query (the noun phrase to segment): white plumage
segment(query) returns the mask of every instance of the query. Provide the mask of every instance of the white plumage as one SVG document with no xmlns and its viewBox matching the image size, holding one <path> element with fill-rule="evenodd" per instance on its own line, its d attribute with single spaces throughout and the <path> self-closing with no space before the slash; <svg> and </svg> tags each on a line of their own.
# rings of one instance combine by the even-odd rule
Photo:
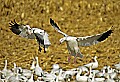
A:
<svg viewBox="0 0 120 82">
<path fill-rule="evenodd" d="M 54 28 L 56 30 L 63 35 L 64 35 L 64 37 L 60 39 L 61 44 L 62 42 L 66 41 L 68 50 L 71 55 L 74 56 L 75 56 L 75 61 L 77 56 L 78 56 L 82 58 L 83 55 L 82 55 L 80 51 L 79 46 L 89 46 L 94 44 L 98 44 L 97 43 L 102 41 L 106 39 L 112 32 L 112 30 L 111 29 L 107 31 L 100 34 L 92 35 L 93 36 L 80 37 L 76 37 L 70 36 L 61 31 L 57 24 L 50 18 L 50 23 Z M 68 60 L 70 60 L 69 58 Z"/>
<path fill-rule="evenodd" d="M 9 22 L 11 28 L 10 29 L 12 32 L 22 37 L 30 39 L 37 39 L 37 41 L 39 45 L 39 49 L 41 52 L 42 48 L 40 46 L 44 47 L 44 51 L 45 53 L 47 49 L 51 44 L 49 40 L 47 32 L 44 31 L 44 30 L 37 28 L 30 28 L 30 26 L 28 25 L 24 25 L 20 24 L 22 25 L 16 23 L 14 19 L 14 23 L 12 20 L 10 24 Z"/>
<path fill-rule="evenodd" d="M 98 57 L 96 55 L 94 58 L 94 62 L 89 63 L 83 66 L 90 67 L 93 69 L 97 68 L 98 66 L 98 62 L 96 58 Z"/>
</svg>

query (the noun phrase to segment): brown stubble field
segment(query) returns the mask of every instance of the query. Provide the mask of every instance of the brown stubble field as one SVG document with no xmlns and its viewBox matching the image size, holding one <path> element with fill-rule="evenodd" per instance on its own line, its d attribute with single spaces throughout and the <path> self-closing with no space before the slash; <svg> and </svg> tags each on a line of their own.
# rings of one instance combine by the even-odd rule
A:
<svg viewBox="0 0 120 82">
<path fill-rule="evenodd" d="M 29 68 L 31 64 L 33 57 L 38 56 L 39 58 L 39 62 L 42 69 L 46 71 L 50 71 L 52 67 L 52 65 L 56 63 L 60 65 L 65 70 L 89 63 L 94 55 L 98 56 L 99 68 L 97 69 L 99 69 L 106 65 L 110 65 L 111 66 L 119 62 L 120 62 L 120 31 L 120 1 L 118 0 L 0 0 L 1 5 L 0 6 L 0 69 L 3 69 L 4 65 L 4 60 L 7 59 L 8 61 L 8 68 L 12 69 L 14 61 L 18 66 L 20 66 L 24 68 Z M 69 64 L 67 61 L 67 56 L 69 55 L 65 43 L 61 44 L 59 44 L 59 39 L 63 37 L 63 36 L 54 30 L 50 24 L 49 21 L 50 17 L 51 18 L 60 26 L 61 30 L 69 35 L 76 36 L 86 36 L 104 32 L 105 31 L 112 27 L 113 31 L 113 34 L 107 39 L 103 42 L 99 43 L 99 44 L 88 47 L 80 47 L 82 53 L 83 53 L 84 57 L 81 59 L 82 58 L 77 58 L 77 63 L 73 65 L 73 61 L 74 57 L 72 57 L 72 60 Z M 14 34 L 10 31 L 9 26 L 10 21 L 15 19 L 18 23 L 27 24 L 28 24 L 32 27 L 35 27 L 43 29 L 49 34 L 50 42 L 51 40 L 51 45 L 48 50 L 47 53 L 39 52 L 38 51 L 38 45 L 36 40 L 30 40 L 26 39 Z"/>
</svg>

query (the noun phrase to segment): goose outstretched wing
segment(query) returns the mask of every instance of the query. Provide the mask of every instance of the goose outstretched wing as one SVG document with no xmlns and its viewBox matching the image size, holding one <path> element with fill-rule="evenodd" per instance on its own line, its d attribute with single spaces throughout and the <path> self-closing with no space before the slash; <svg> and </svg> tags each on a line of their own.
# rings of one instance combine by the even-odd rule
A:
<svg viewBox="0 0 120 82">
<path fill-rule="evenodd" d="M 54 28 L 54 29 L 60 33 L 65 36 L 69 36 L 68 35 L 61 31 L 57 24 L 50 18 L 50 23 Z"/>
<path fill-rule="evenodd" d="M 31 34 L 30 36 L 29 31 L 31 29 L 29 25 L 25 25 L 16 23 L 15 19 L 13 22 L 12 20 L 10 24 L 9 22 L 10 26 L 8 27 L 12 27 L 9 29 L 15 34 L 25 38 L 29 38 L 32 39 L 33 39 L 33 37 L 31 38 Z"/>
<path fill-rule="evenodd" d="M 19 27 L 20 27 L 20 25 L 16 23 L 15 19 L 13 22 L 12 20 L 10 24 L 9 22 L 10 26 L 8 27 L 12 27 L 9 29 L 14 33 L 18 35 L 22 32 L 21 31 Z"/>
<path fill-rule="evenodd" d="M 107 38 L 109 37 L 107 36 L 110 36 L 112 32 L 112 30 L 111 29 L 107 31 L 100 34 L 95 35 L 91 36 L 81 37 L 77 37 L 78 45 L 81 46 L 88 46 L 93 45 L 105 40 Z"/>
</svg>

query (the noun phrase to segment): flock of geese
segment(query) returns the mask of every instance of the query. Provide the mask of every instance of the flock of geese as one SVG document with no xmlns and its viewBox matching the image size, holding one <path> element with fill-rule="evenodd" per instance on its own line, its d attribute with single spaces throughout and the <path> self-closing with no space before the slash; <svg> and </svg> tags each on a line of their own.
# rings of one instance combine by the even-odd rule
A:
<svg viewBox="0 0 120 82">
<path fill-rule="evenodd" d="M 52 69 L 50 72 L 47 72 L 43 70 L 42 69 L 39 64 L 38 61 L 38 57 L 35 57 L 32 62 L 31 67 L 28 69 L 23 69 L 22 67 L 18 67 L 15 62 L 14 64 L 13 62 L 14 67 L 11 70 L 7 69 L 7 60 L 5 60 L 5 65 L 3 69 L 3 70 L 0 71 L 0 82 L 120 82 L 120 63 L 114 65 L 114 68 L 112 68 L 109 66 L 105 66 L 101 69 L 100 70 L 96 70 L 96 69 L 98 66 L 99 65 L 97 60 L 97 56 L 95 56 L 94 59 L 94 61 L 82 66 L 79 66 L 79 67 L 67 70 L 63 70 L 58 64 L 53 64 Z"/>
<path fill-rule="evenodd" d="M 54 29 L 64 36 L 64 37 L 59 40 L 60 42 L 61 43 L 66 42 L 68 51 L 70 55 L 69 55 L 68 59 L 68 63 L 69 61 L 70 63 L 71 55 L 74 56 L 74 62 L 76 62 L 76 57 L 78 57 L 82 58 L 83 56 L 81 52 L 80 51 L 79 47 L 82 46 L 88 46 L 93 45 L 105 40 L 107 38 L 109 37 L 107 36 L 110 36 L 112 32 L 112 30 L 110 29 L 100 34 L 92 35 L 93 36 L 78 37 L 70 36 L 65 33 L 61 31 L 57 24 L 55 23 L 53 19 L 50 18 L 50 23 Z M 41 45 L 44 49 L 44 52 L 45 54 L 48 48 L 51 44 L 51 42 L 50 42 L 48 33 L 41 29 L 37 28 L 32 28 L 28 25 L 20 24 L 16 23 L 15 19 L 13 22 L 12 20 L 10 24 L 9 22 L 11 28 L 10 29 L 12 32 L 22 37 L 30 39 L 37 39 L 37 41 L 39 45 L 39 50 L 40 52 L 42 50 Z"/>
<path fill-rule="evenodd" d="M 75 68 L 67 70 L 63 70 L 58 64 L 54 64 L 52 69 L 50 73 L 42 70 L 42 69 L 39 65 L 38 61 L 38 57 L 36 57 L 34 58 L 31 66 L 30 69 L 24 69 L 20 67 L 17 66 L 15 62 L 14 64 L 14 68 L 10 70 L 8 69 L 7 68 L 7 60 L 5 60 L 5 65 L 4 69 L 0 71 L 0 82 L 72 82 L 70 81 L 77 82 L 120 82 L 120 75 L 119 77 L 120 69 L 120 63 L 115 65 L 114 64 L 114 68 L 112 68 L 109 66 L 105 66 L 100 70 L 95 70 L 98 66 L 97 56 L 96 56 L 92 59 L 94 59 L 94 62 L 81 66 L 80 66 L 77 68 Z M 63 32 L 59 27 L 54 21 L 54 20 L 50 18 L 50 23 L 53 28 L 59 33 L 63 35 L 64 37 L 59 40 L 60 42 L 61 43 L 66 42 L 68 51 L 69 53 L 68 62 L 70 62 L 71 56 L 74 56 L 74 62 L 76 62 L 76 58 L 78 57 L 82 58 L 83 56 L 79 48 L 81 46 L 88 46 L 96 44 L 102 41 L 103 41 L 110 36 L 113 31 L 110 29 L 100 34 L 92 35 L 93 36 L 78 37 L 70 36 Z M 39 50 L 41 53 L 42 47 L 44 48 L 44 52 L 45 54 L 48 48 L 51 44 L 48 33 L 44 30 L 37 28 L 31 28 L 29 25 L 19 24 L 14 20 L 9 23 L 10 25 L 10 30 L 17 35 L 18 35 L 25 38 L 32 39 L 36 39 L 39 45 Z"/>
</svg>

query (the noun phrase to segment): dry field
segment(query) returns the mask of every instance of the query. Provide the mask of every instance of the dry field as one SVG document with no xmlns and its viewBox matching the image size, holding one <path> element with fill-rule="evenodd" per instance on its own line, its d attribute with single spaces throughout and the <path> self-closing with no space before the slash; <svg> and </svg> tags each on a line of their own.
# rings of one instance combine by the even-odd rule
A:
<svg viewBox="0 0 120 82">
<path fill-rule="evenodd" d="M 106 65 L 110 65 L 111 66 L 119 62 L 120 62 L 120 9 L 120 1 L 118 0 L 0 0 L 1 5 L 0 6 L 0 68 L 1 70 L 4 66 L 4 60 L 7 59 L 8 61 L 8 68 L 12 68 L 15 61 L 17 65 L 22 67 L 25 68 L 29 68 L 31 64 L 33 57 L 38 56 L 39 58 L 39 62 L 42 69 L 46 71 L 50 71 L 53 64 L 57 63 L 58 64 L 64 69 L 68 69 L 80 66 L 86 64 L 90 62 L 93 56 L 98 56 L 99 68 L 97 69 L 99 69 Z M 84 57 L 81 59 L 82 58 L 77 58 L 77 63 L 73 65 L 73 57 L 72 56 L 72 60 L 69 64 L 67 61 L 67 56 L 69 55 L 65 43 L 59 45 L 59 39 L 63 37 L 63 36 L 54 30 L 50 24 L 49 21 L 50 18 L 54 19 L 55 21 L 60 27 L 63 31 L 69 35 L 76 36 L 82 36 L 93 35 L 99 33 L 101 33 L 107 30 L 111 27 L 113 26 L 113 32 L 111 36 L 103 42 L 99 43 L 99 44 L 88 47 L 80 47 L 82 53 L 83 53 Z M 50 46 L 48 51 L 46 52 L 48 53 L 38 52 L 38 45 L 36 41 L 37 40 L 29 40 L 16 35 L 11 32 L 9 28 L 9 22 L 14 19 L 19 23 L 25 24 L 29 24 L 31 27 L 35 27 L 43 29 L 47 31 L 50 36 L 49 37 L 52 45 Z"/>
</svg>

